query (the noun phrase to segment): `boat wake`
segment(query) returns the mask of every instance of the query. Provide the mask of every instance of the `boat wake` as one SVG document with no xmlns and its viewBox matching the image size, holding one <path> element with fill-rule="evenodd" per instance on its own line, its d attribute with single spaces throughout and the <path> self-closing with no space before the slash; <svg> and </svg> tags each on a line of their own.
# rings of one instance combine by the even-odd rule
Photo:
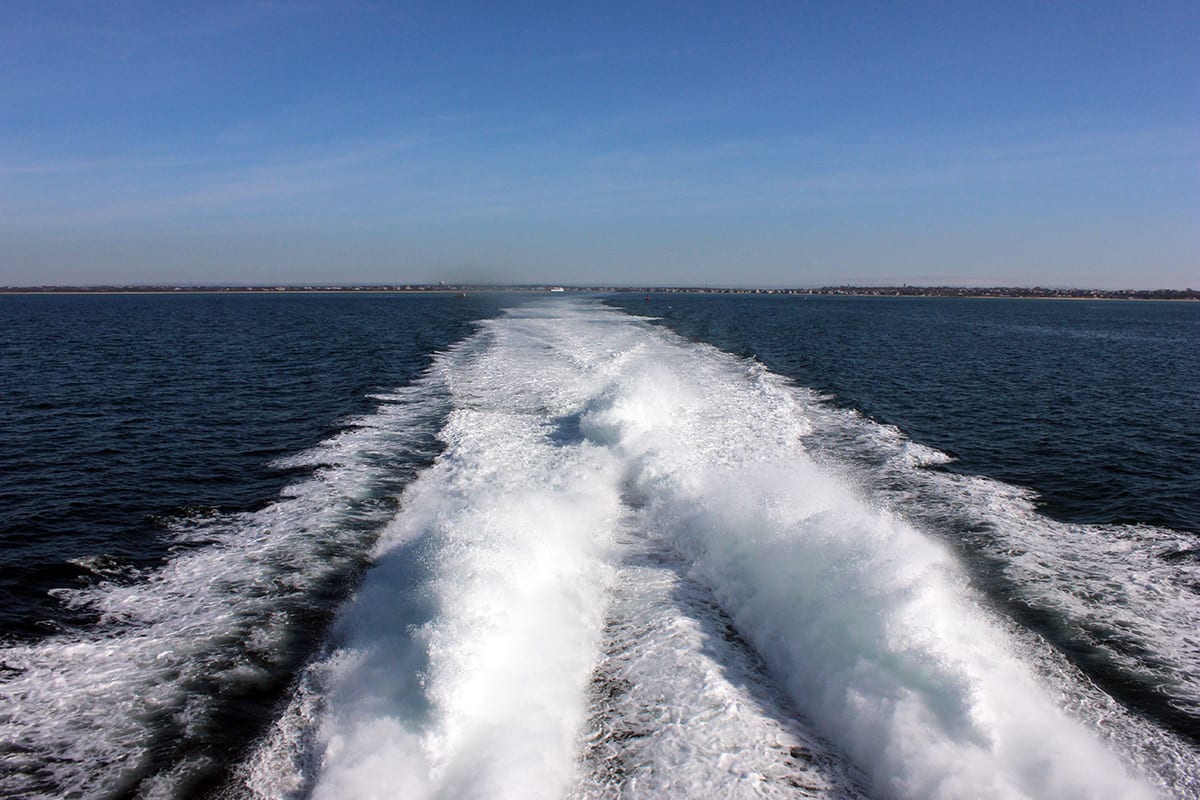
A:
<svg viewBox="0 0 1200 800">
<path fill-rule="evenodd" d="M 406 489 L 398 515 L 375 549 L 374 566 L 338 622 L 326 652 L 302 673 L 289 710 L 238 773 L 237 785 L 256 796 L 556 798 L 693 797 L 1152 797 L 1196 786 L 1197 757 L 1187 743 L 1125 711 L 1047 645 L 992 608 L 948 547 L 808 453 L 818 399 L 758 366 L 597 305 L 557 302 L 526 307 L 493 321 L 436 363 L 454 407 L 441 433 L 445 453 Z M 913 446 L 910 468 L 936 457 Z"/>
</svg>

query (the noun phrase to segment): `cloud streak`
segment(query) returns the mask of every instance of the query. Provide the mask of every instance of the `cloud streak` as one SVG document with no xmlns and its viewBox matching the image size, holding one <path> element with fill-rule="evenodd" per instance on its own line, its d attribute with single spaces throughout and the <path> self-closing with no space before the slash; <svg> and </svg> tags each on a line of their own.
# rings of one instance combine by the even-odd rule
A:
<svg viewBox="0 0 1200 800">
<path fill-rule="evenodd" d="M 652 216 L 810 207 L 876 200 L 888 195 L 965 188 L 980 192 L 1084 169 L 1098 175 L 1141 169 L 1147 158 L 1167 169 L 1181 166 L 1200 155 L 1200 145 L 1183 129 L 1152 129 L 1099 133 L 1087 129 L 1009 130 L 939 142 L 935 148 L 920 140 L 879 137 L 784 136 L 732 138 L 694 145 L 580 150 L 569 130 L 546 133 L 535 157 L 523 139 L 505 144 L 506 127 L 417 132 L 276 153 L 255 149 L 231 153 L 200 149 L 195 152 L 109 159 L 12 161 L 0 164 L 0 183 L 9 199 L 0 228 L 14 233 L 24 228 L 152 220 L 190 222 L 197 215 L 230 216 L 253 210 L 257 221 L 298 213 L 353 216 L 358 199 L 424 218 L 532 214 L 591 214 Z"/>
</svg>

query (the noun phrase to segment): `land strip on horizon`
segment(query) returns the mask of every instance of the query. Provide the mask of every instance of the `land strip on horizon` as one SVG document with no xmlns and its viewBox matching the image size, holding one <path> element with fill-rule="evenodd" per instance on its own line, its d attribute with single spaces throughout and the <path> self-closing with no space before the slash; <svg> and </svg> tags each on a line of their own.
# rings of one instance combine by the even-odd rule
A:
<svg viewBox="0 0 1200 800">
<path fill-rule="evenodd" d="M 0 287 L 0 294 L 159 294 L 182 293 L 329 293 L 336 292 L 433 293 L 540 292 L 678 294 L 758 294 L 781 295 L 1031 298 L 1100 299 L 1200 300 L 1200 289 L 1103 289 L 1024 287 L 892 286 L 854 286 L 850 285 L 801 288 L 593 285 L 515 284 L 451 284 L 439 282 L 432 284 L 271 284 L 245 285 L 180 285 L 176 284 L 10 286 Z"/>
</svg>

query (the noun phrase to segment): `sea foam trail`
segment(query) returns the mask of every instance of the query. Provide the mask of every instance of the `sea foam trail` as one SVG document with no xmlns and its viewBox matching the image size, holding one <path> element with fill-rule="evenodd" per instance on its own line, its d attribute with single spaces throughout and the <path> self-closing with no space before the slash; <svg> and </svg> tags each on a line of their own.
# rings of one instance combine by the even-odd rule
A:
<svg viewBox="0 0 1200 800">
<path fill-rule="evenodd" d="M 394 511 L 379 499 L 396 494 L 404 468 L 432 457 L 430 434 L 446 411 L 436 381 L 426 380 L 386 397 L 375 413 L 353 421 L 353 426 L 281 466 L 313 466 L 313 475 L 287 487 L 280 498 L 257 513 L 211 514 L 175 523 L 174 532 L 180 548 L 161 568 L 139 575 L 123 572 L 124 583 L 106 579 L 92 587 L 58 592 L 61 601 L 96 615 L 98 623 L 86 630 L 64 632 L 34 643 L 0 647 L 0 740 L 3 744 L 0 794 L 10 797 L 176 796 L 197 775 L 211 776 L 218 768 L 209 746 L 228 737 L 214 726 L 225 698 L 258 691 L 287 667 L 298 625 L 321 611 L 322 597 L 360 565 L 375 536 Z"/>
<path fill-rule="evenodd" d="M 1195 746 L 1200 715 L 1200 676 L 1194 666 L 1200 662 L 1200 567 L 1195 560 L 1194 534 L 1145 525 L 1088 525 L 1055 521 L 1037 513 L 1035 493 L 985 477 L 926 468 L 954 460 L 946 454 L 910 441 L 899 430 L 870 421 L 857 413 L 821 403 L 805 402 L 805 413 L 813 421 L 813 431 L 804 437 L 826 469 L 845 469 L 859 490 L 979 560 L 976 577 L 990 586 L 993 596 L 1031 611 L 1059 645 L 1073 652 L 1103 687 L 1117 692 L 1137 709 L 1149 709 L 1158 722 L 1191 739 L 1162 734 L 1151 722 L 1125 710 L 1089 683 L 1079 681 L 1077 671 L 1061 653 L 1026 637 L 1025 657 L 1036 661 L 1038 671 L 1078 716 L 1098 725 L 1169 791 L 1185 795 L 1200 790 L 1200 765 Z"/>
<path fill-rule="evenodd" d="M 662 604 L 662 596 L 628 591 L 621 582 L 640 580 L 619 533 L 683 560 L 682 577 L 708 594 L 769 671 L 787 702 L 758 708 L 771 717 L 790 706 L 857 764 L 878 796 L 917 798 L 968 797 L 1140 798 L 1155 795 L 1090 728 L 1060 708 L 1005 623 L 989 612 L 948 550 L 902 519 L 872 506 L 808 456 L 799 442 L 810 427 L 800 392 L 761 368 L 595 305 L 546 303 L 485 324 L 482 332 L 439 361 L 456 407 L 443 433 L 446 451 L 410 488 L 359 595 L 343 615 L 331 654 L 311 670 L 321 698 L 295 724 L 313 726 L 311 757 L 291 761 L 316 777 L 256 776 L 258 794 L 287 788 L 321 797 L 559 797 L 565 790 L 588 796 L 587 760 L 577 766 L 572 744 L 587 731 L 588 674 L 606 646 L 602 622 L 610 599 Z M 733 695 L 664 680 L 661 704 L 724 703 Z M 645 765 L 668 765 L 684 751 L 677 736 L 650 736 L 634 755 Z M 678 713 L 720 726 L 722 708 Z M 813 788 L 818 795 L 855 791 L 833 779 Z M 762 731 L 767 723 L 729 716 L 731 726 Z M 670 648 L 645 673 L 672 668 Z M 285 725 L 275 742 L 307 741 Z M 781 741 L 791 735 L 798 718 L 775 727 Z M 685 649 L 704 639 L 684 635 L 676 640 Z M 634 632 L 624 639 L 637 648 L 646 632 Z M 657 619 L 625 609 L 627 619 Z"/>
<path fill-rule="evenodd" d="M 563 422 L 589 394 L 578 363 L 555 354 L 563 338 L 543 339 L 545 321 L 534 318 L 492 327 L 443 363 L 456 408 L 442 433 L 446 448 L 438 463 L 415 482 L 403 498 L 404 510 L 376 551 L 377 562 L 339 626 L 343 646 L 330 657 L 326 713 L 316 737 L 321 769 L 312 794 L 318 798 L 375 797 L 538 798 L 560 797 L 575 773 L 575 741 L 586 712 L 586 687 L 596 657 L 610 579 L 608 555 L 620 512 L 618 463 L 610 451 L 581 440 Z"/>
<path fill-rule="evenodd" d="M 614 583 L 603 656 L 594 673 L 591 690 L 591 713 L 585 738 L 583 776 L 570 800 L 654 800 L 665 797 L 776 798 L 866 798 L 856 771 L 810 729 L 772 681 L 759 658 L 739 634 L 706 588 L 687 576 L 688 563 L 653 542 L 632 533 L 622 540 L 622 562 Z"/>
<path fill-rule="evenodd" d="M 901 520 L 871 508 L 818 467 L 798 446 L 806 426 L 790 390 L 781 381 L 707 348 L 685 346 L 665 336 L 647 347 L 605 402 L 584 420 L 583 429 L 595 440 L 609 442 L 629 466 L 629 483 L 644 502 L 640 525 L 668 542 L 692 563 L 691 575 L 710 586 L 716 598 L 784 685 L 799 708 L 871 775 L 876 791 L 899 797 L 1149 797 L 1154 793 L 1128 772 L 1092 733 L 1060 711 L 1020 657 L 1018 650 L 969 589 L 963 573 L 945 549 Z"/>
</svg>

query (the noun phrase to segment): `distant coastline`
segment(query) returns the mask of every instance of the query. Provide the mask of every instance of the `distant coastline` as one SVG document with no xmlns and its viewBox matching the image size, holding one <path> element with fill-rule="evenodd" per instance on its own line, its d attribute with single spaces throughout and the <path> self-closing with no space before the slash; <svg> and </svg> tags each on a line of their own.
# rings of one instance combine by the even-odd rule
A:
<svg viewBox="0 0 1200 800">
<path fill-rule="evenodd" d="M 593 293 L 695 294 L 743 294 L 766 295 L 929 297 L 1046 299 L 1183 300 L 1200 300 L 1200 289 L 1096 289 L 1029 287 L 882 286 L 831 286 L 807 288 L 762 288 L 663 286 L 512 284 L 438 284 L 375 284 L 235 285 L 125 285 L 0 287 L 0 294 L 174 294 L 197 293 L 222 294 L 281 293 L 526 293 L 552 292 Z"/>
</svg>

